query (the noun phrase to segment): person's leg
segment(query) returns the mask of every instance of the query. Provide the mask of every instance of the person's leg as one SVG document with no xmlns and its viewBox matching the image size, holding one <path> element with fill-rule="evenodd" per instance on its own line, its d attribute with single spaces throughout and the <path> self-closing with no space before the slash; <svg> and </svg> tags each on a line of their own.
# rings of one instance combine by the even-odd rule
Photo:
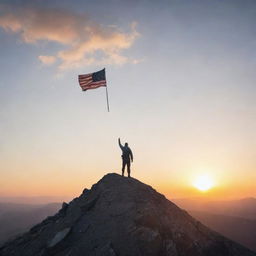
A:
<svg viewBox="0 0 256 256">
<path fill-rule="evenodd" d="M 123 159 L 122 170 L 122 176 L 124 176 L 125 167 L 127 163 L 125 160 L 126 159 Z"/>
<path fill-rule="evenodd" d="M 130 171 L 131 173 L 130 166 L 130 161 L 127 162 L 127 167 L 128 177 L 130 177 Z"/>
<path fill-rule="evenodd" d="M 122 176 L 124 176 L 125 164 L 124 158 L 122 161 Z"/>
</svg>

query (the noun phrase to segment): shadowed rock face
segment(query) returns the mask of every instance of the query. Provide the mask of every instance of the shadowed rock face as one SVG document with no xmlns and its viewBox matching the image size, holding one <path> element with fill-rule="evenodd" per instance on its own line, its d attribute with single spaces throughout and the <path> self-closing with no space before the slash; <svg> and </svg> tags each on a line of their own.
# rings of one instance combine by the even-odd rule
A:
<svg viewBox="0 0 256 256">
<path fill-rule="evenodd" d="M 252 256 L 256 254 L 208 229 L 174 204 L 150 187 L 132 178 L 126 178 L 116 174 L 107 174 L 89 190 L 85 190 L 80 197 L 75 199 L 68 204 L 63 204 L 62 208 L 55 216 L 49 217 L 22 236 L 6 244 L 0 250 L 0 256 L 46 256 L 50 255 L 61 256 L 95 256 L 99 255 L 108 256 L 154 256 L 232 256 Z"/>
</svg>

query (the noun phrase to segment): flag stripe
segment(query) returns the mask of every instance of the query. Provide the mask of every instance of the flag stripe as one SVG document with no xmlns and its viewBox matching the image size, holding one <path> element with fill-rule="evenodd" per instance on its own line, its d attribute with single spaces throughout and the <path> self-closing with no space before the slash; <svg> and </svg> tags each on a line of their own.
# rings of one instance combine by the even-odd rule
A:
<svg viewBox="0 0 256 256">
<path fill-rule="evenodd" d="M 92 77 L 91 76 L 87 78 L 79 78 L 80 81 L 85 81 L 92 80 Z"/>
<path fill-rule="evenodd" d="M 89 87 L 87 86 L 82 86 L 83 89 L 87 89 L 88 88 L 89 89 L 94 87 L 98 87 L 105 86 L 105 85 L 98 84 L 100 85 L 93 85 Z"/>
<path fill-rule="evenodd" d="M 93 80 L 92 77 L 87 77 L 89 78 L 79 78 L 79 81 L 84 81 Z"/>
<path fill-rule="evenodd" d="M 90 83 L 92 84 L 106 84 L 106 81 L 104 80 L 100 81 Z"/>
<path fill-rule="evenodd" d="M 90 88 L 87 87 L 83 88 L 82 86 L 82 90 L 95 89 L 103 86 L 101 85 L 97 85 L 99 86 L 88 87 Z M 105 84 L 104 86 L 106 86 Z"/>
<path fill-rule="evenodd" d="M 79 80 L 80 83 L 89 83 L 94 81 L 91 79 L 89 80 Z"/>
<path fill-rule="evenodd" d="M 93 83 L 89 85 L 82 85 L 80 86 L 84 89 L 88 88 L 89 89 L 96 86 L 100 87 L 101 86 L 106 86 L 106 83 L 101 83 L 95 84 Z"/>
<path fill-rule="evenodd" d="M 90 81 L 92 82 L 80 82 L 80 85 L 86 86 L 87 84 L 89 86 L 95 84 L 106 84 L 106 81 L 104 80 L 100 81 L 94 82 Z"/>
<path fill-rule="evenodd" d="M 106 84 L 106 82 L 104 81 L 100 81 L 102 82 L 94 82 L 83 84 L 80 85 L 82 86 L 90 86 L 102 84 Z"/>
<path fill-rule="evenodd" d="M 80 86 L 81 84 L 84 85 L 89 84 L 93 82 L 92 80 L 88 81 L 80 81 Z"/>
<path fill-rule="evenodd" d="M 92 72 L 91 74 L 81 75 L 79 75 L 79 78 L 83 78 L 92 77 Z"/>
</svg>

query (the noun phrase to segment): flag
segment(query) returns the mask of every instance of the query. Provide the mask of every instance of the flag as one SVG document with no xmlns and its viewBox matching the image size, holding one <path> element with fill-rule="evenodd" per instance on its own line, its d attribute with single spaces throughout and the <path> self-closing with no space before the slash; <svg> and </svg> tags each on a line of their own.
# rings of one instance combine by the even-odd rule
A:
<svg viewBox="0 0 256 256">
<path fill-rule="evenodd" d="M 106 83 L 105 68 L 101 70 L 93 73 L 83 75 L 79 75 L 78 78 L 80 86 L 81 87 L 83 91 L 85 91 L 89 89 L 95 89 L 99 87 L 104 86 L 106 87 Z"/>
</svg>

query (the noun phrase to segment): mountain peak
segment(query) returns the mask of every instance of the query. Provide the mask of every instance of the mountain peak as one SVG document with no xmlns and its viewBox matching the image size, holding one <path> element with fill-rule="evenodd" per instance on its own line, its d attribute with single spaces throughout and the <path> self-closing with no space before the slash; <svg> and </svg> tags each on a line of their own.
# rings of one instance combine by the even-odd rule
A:
<svg viewBox="0 0 256 256">
<path fill-rule="evenodd" d="M 54 216 L 49 217 L 39 224 L 35 226 L 27 233 L 4 245 L 0 250 L 0 255 L 26 256 L 35 255 L 46 256 L 51 255 L 62 256 L 66 255 L 73 256 L 92 255 L 117 256 L 164 255 L 181 256 L 187 255 L 192 256 L 256 256 L 253 252 L 223 237 L 204 226 L 152 188 L 136 179 L 124 177 L 114 173 L 110 173 L 105 176 L 89 190 L 85 189 L 81 195 L 73 200 L 68 204 L 64 203 L 61 210 Z"/>
</svg>

